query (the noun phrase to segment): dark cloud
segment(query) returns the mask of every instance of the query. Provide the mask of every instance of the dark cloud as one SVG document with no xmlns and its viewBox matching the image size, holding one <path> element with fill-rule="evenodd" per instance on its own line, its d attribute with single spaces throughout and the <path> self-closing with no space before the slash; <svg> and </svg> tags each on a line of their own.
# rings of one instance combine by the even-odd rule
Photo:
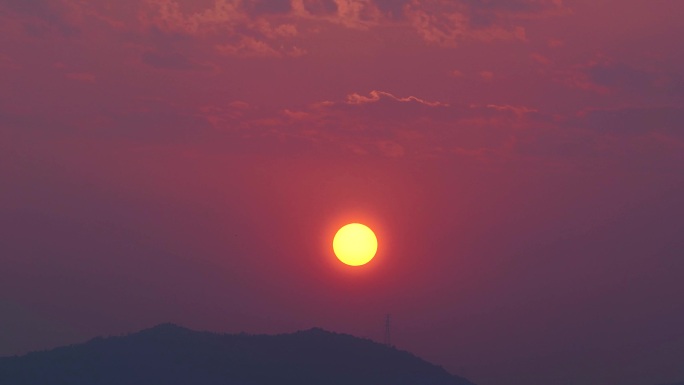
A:
<svg viewBox="0 0 684 385">
<path fill-rule="evenodd" d="M 0 7 L 4 7 L 10 10 L 24 15 L 28 15 L 43 19 L 50 19 L 55 18 L 56 14 L 58 14 L 57 10 L 53 2 L 46 0 L 34 0 L 30 1 L 18 0 L 5 0 L 0 3 Z"/>
<path fill-rule="evenodd" d="M 409 1 L 395 0 L 375 0 L 374 3 L 381 11 L 392 18 L 401 18 L 403 14 L 404 7 Z"/>
<path fill-rule="evenodd" d="M 684 95 L 684 80 L 678 74 L 655 70 L 647 70 L 638 68 L 619 62 L 602 62 L 587 67 L 584 71 L 588 80 L 595 85 L 609 89 L 623 91 L 633 93 L 647 93 L 651 94 L 656 93 L 678 96 Z"/>
<path fill-rule="evenodd" d="M 655 75 L 646 71 L 636 69 L 620 63 L 611 65 L 607 64 L 593 66 L 587 69 L 587 73 L 590 79 L 596 84 L 613 88 L 619 88 L 632 91 L 644 90 L 652 87 L 655 79 Z"/>
<path fill-rule="evenodd" d="M 557 6 L 553 1 L 547 0 L 463 0 L 462 2 L 476 9 L 487 11 L 499 11 L 522 12 L 536 12 Z"/>
<path fill-rule="evenodd" d="M 672 107 L 658 107 L 656 108 L 629 108 L 606 110 L 594 110 L 587 112 L 585 116 L 575 121 L 576 124 L 587 128 L 604 132 L 631 134 L 662 133 L 684 137 L 684 109 Z"/>
<path fill-rule="evenodd" d="M 314 15 L 323 15 L 334 14 L 338 8 L 336 3 L 332 0 L 303 0 L 304 8 L 309 12 Z"/>
<path fill-rule="evenodd" d="M 247 9 L 252 15 L 273 14 L 284 14 L 289 12 L 291 8 L 290 0 L 252 0 L 245 5 Z"/>
<path fill-rule="evenodd" d="M 61 2 L 45 0 L 34 0 L 30 1 L 14 0 L 4 0 L 0 5 L 0 9 L 5 8 L 21 17 L 24 28 L 29 35 L 36 37 L 43 37 L 56 32 L 67 37 L 79 35 L 81 30 L 72 22 L 68 18 L 67 11 Z"/>
</svg>

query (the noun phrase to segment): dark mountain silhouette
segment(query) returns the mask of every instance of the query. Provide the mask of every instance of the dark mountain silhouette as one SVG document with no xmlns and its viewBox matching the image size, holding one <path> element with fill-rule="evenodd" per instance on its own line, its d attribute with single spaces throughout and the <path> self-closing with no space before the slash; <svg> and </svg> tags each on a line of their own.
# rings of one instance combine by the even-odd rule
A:
<svg viewBox="0 0 684 385">
<path fill-rule="evenodd" d="M 0 358 L 0 384 L 7 385 L 276 385 L 473 385 L 467 379 L 451 375 L 442 368 L 429 363 L 409 353 L 368 340 L 316 329 L 281 335 L 233 335 L 194 331 L 171 324 L 165 324 L 125 336 L 94 339 L 85 343 L 14 357 Z"/>
</svg>

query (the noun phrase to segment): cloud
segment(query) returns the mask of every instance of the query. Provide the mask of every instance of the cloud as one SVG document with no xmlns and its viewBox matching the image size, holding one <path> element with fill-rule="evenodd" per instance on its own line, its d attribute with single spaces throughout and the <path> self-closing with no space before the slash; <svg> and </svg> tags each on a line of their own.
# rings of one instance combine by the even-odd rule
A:
<svg viewBox="0 0 684 385">
<path fill-rule="evenodd" d="M 224 55 L 246 57 L 253 57 L 270 58 L 288 56 L 293 57 L 297 57 L 305 55 L 306 51 L 295 46 L 289 47 L 290 48 L 282 46 L 275 48 L 265 41 L 246 36 L 242 36 L 239 42 L 232 44 L 220 44 L 216 46 L 216 51 Z"/>
<path fill-rule="evenodd" d="M 213 128 L 218 131 L 225 131 L 242 125 L 241 121 L 250 120 L 255 120 L 259 118 L 259 116 L 255 115 L 256 109 L 248 103 L 240 100 L 236 100 L 224 105 L 209 105 L 200 107 L 197 116 L 206 119 Z"/>
<path fill-rule="evenodd" d="M 220 32 L 222 30 L 230 30 L 239 24 L 244 23 L 249 19 L 242 6 L 242 0 L 214 0 L 213 5 L 200 11 L 194 12 L 184 12 L 181 7 L 181 3 L 173 0 L 147 0 L 148 11 L 141 14 L 142 20 L 164 31 L 184 33 L 194 35 Z"/>
<path fill-rule="evenodd" d="M 511 151 L 511 136 L 522 130 L 534 130 L 546 123 L 537 118 L 538 111 L 532 107 L 505 105 L 453 105 L 449 103 L 412 96 L 398 96 L 386 91 L 374 90 L 367 93 L 351 93 L 341 100 L 316 102 L 301 108 L 286 108 L 276 114 L 263 112 L 241 115 L 239 130 L 244 138 L 269 137 L 299 141 L 309 143 L 313 146 L 331 146 L 363 156 L 399 157 L 472 156 L 481 160 L 487 157 L 498 157 Z M 224 119 L 215 120 L 219 125 L 218 130 L 235 129 L 237 122 Z"/>
<path fill-rule="evenodd" d="M 341 24 L 351 28 L 365 28 L 369 26 L 376 25 L 383 17 L 380 11 L 371 0 L 335 0 L 337 7 L 337 21 Z"/>
<path fill-rule="evenodd" d="M 77 23 L 77 6 L 68 1 L 56 0 L 52 1 L 48 0 L 35 0 L 31 1 L 15 0 L 4 0 L 0 5 L 0 10 L 4 9 L 9 12 L 0 12 L 0 20 L 4 20 L 8 22 L 13 22 L 17 20 L 9 20 L 13 16 L 17 17 L 27 34 L 34 37 L 45 37 L 56 33 L 63 37 L 73 37 L 79 35 L 81 31 Z"/>
<path fill-rule="evenodd" d="M 570 88 L 579 89 L 592 92 L 603 95 L 608 94 L 611 92 L 610 88 L 604 85 L 598 84 L 592 80 L 590 75 L 586 71 L 587 65 L 577 65 L 569 68 L 562 68 L 553 70 L 552 75 L 556 82 L 563 84 Z"/>
<path fill-rule="evenodd" d="M 21 31 L 21 23 L 49 24 L 46 19 L 60 20 L 88 33 L 68 40 L 56 33 L 64 47 L 58 50 L 18 49 L 0 55 L 0 68 L 14 68 L 24 85 L 47 84 L 43 89 L 64 89 L 75 82 L 109 84 L 115 92 L 103 92 L 101 87 L 71 86 L 67 92 L 48 95 L 37 89 L 12 93 L 14 106 L 44 110 L 45 122 L 51 112 L 64 128 L 71 121 L 97 126 L 101 134 L 153 138 L 168 125 L 171 138 L 194 132 L 192 127 L 203 127 L 202 133 L 230 132 L 244 138 L 288 138 L 305 143 L 341 147 L 379 156 L 419 156 L 441 154 L 492 156 L 523 149 L 529 154 L 547 154 L 541 142 L 554 143 L 551 148 L 588 148 L 598 142 L 584 138 L 608 138 L 624 134 L 678 138 L 681 120 L 674 95 L 684 95 L 682 77 L 660 70 L 602 57 L 563 68 L 563 57 L 576 57 L 574 51 L 555 57 L 546 45 L 547 36 L 513 57 L 522 64 L 540 63 L 531 69 L 549 76 L 522 84 L 525 75 L 518 67 L 487 63 L 499 56 L 475 58 L 449 65 L 453 53 L 424 48 L 425 44 L 449 48 L 465 41 L 526 40 L 525 20 L 561 14 L 564 4 L 552 1 L 446 0 L 367 1 L 357 0 L 297 0 L 281 2 L 224 0 L 149 0 L 135 4 L 110 3 L 113 11 L 104 18 L 106 8 L 97 2 L 39 1 L 31 4 L 10 0 L 0 6 L 18 21 L 11 31 Z M 504 85 L 542 87 L 549 78 L 572 87 L 612 96 L 620 94 L 620 100 L 600 104 L 632 109 L 587 110 L 579 116 L 567 117 L 586 105 L 572 98 L 582 92 L 549 94 L 563 104 L 552 117 L 534 104 L 539 95 L 528 92 L 518 101 L 504 91 L 496 99 L 472 90 L 489 80 L 493 92 Z M 635 95 L 663 95 L 652 102 L 654 106 L 666 98 L 673 104 L 660 110 L 638 110 Z M 144 112 L 120 95 L 139 95 L 169 102 L 169 106 L 150 106 Z M 454 67 L 452 84 L 464 88 L 454 99 L 441 99 L 450 93 L 430 82 L 443 81 Z M 429 58 L 447 65 L 426 64 L 424 75 L 404 83 L 407 69 L 419 68 Z M 81 117 L 70 116 L 68 105 L 87 105 Z M 19 124 L 27 120 L 19 114 L 9 114 L 4 120 Z M 397 61 L 396 52 L 414 55 L 410 60 Z M 117 64 L 95 67 L 96 58 Z M 318 49 L 322 50 L 300 60 L 288 60 Z M 379 77 L 386 65 L 397 69 Z M 387 52 L 370 51 L 387 43 Z M 349 38 L 350 45 L 335 45 L 339 41 Z M 24 42 L 42 43 L 30 35 Z M 175 117 L 173 121 L 162 119 L 155 114 Z M 354 60 L 350 66 L 338 57 Z M 23 74 L 34 70 L 33 79 Z M 93 54 L 82 60 L 78 54 Z M 176 104 L 185 104 L 181 112 Z"/>
<path fill-rule="evenodd" d="M 391 19 L 398 19 L 402 17 L 404 11 L 404 7 L 407 1 L 393 0 L 375 0 L 374 2 L 377 8 Z"/>
<path fill-rule="evenodd" d="M 354 93 L 348 94 L 343 102 L 334 102 L 328 101 L 314 104 L 310 106 L 311 111 L 321 114 L 327 114 L 340 112 L 358 118 L 389 122 L 393 124 L 397 121 L 406 123 L 430 121 L 434 123 L 447 124 L 470 122 L 501 122 L 519 118 L 532 114 L 538 113 L 537 109 L 525 106 L 501 105 L 492 104 L 484 105 L 472 104 L 468 105 L 447 103 L 442 101 L 433 101 L 413 96 L 400 97 L 388 92 L 374 90 L 365 95 Z"/>
<path fill-rule="evenodd" d="M 299 19 L 306 20 L 324 22 L 341 25 L 347 28 L 365 30 L 371 27 L 377 26 L 385 20 L 385 16 L 375 4 L 372 0 L 291 0 L 292 14 Z"/>
<path fill-rule="evenodd" d="M 437 102 L 431 102 L 413 96 L 403 97 L 397 97 L 390 93 L 381 91 L 374 90 L 369 92 L 369 96 L 364 96 L 357 93 L 348 94 L 346 103 L 351 104 L 358 104 L 375 103 L 387 98 L 398 102 L 409 103 L 417 103 L 432 107 L 439 106 L 448 106 L 448 104 Z"/>
<path fill-rule="evenodd" d="M 657 92 L 684 95 L 684 89 L 681 87 L 683 80 L 679 75 L 660 71 L 640 69 L 628 65 L 624 63 L 605 60 L 586 67 L 584 71 L 589 79 L 596 85 L 614 90 L 618 90 L 636 93 Z"/>
<path fill-rule="evenodd" d="M 260 15 L 269 14 L 280 14 L 280 15 L 288 13 L 291 11 L 291 4 L 290 0 L 254 0 L 246 3 L 245 5 L 249 13 L 256 16 Z"/>
<path fill-rule="evenodd" d="M 570 87 L 590 91 L 601 94 L 613 94 L 618 93 L 644 95 L 653 95 L 684 96 L 684 78 L 679 74 L 662 70 L 637 68 L 618 61 L 612 60 L 604 56 L 599 56 L 587 62 L 564 69 L 555 70 L 556 80 Z"/>
<path fill-rule="evenodd" d="M 337 8 L 334 0 L 291 0 L 291 8 L 294 14 L 301 17 L 319 16 L 329 16 L 335 14 Z"/>
<path fill-rule="evenodd" d="M 538 14 L 552 8 L 553 2 L 539 1 L 517 1 L 515 6 L 497 2 L 429 0 L 280 0 L 276 1 L 256 0 L 207 0 L 200 2 L 189 0 L 146 0 L 130 3 L 120 2 L 108 3 L 61 0 L 39 0 L 28 2 L 17 0 L 7 0 L 0 7 L 8 9 L 12 15 L 18 15 L 31 35 L 46 36 L 59 28 L 62 35 L 77 36 L 82 29 L 90 32 L 84 39 L 99 39 L 107 32 L 110 39 L 124 40 L 128 50 L 134 50 L 135 61 L 160 70 L 198 70 L 204 68 L 220 68 L 221 55 L 251 58 L 283 58 L 302 57 L 322 47 L 309 38 L 313 35 L 351 33 L 363 31 L 379 41 L 388 40 L 388 28 L 416 34 L 426 43 L 450 48 L 463 41 L 489 41 L 500 40 L 525 41 L 526 29 L 515 20 L 521 20 L 523 14 Z"/>
<path fill-rule="evenodd" d="M 436 12 L 432 13 L 425 10 L 420 7 L 418 2 L 414 2 L 406 7 L 405 12 L 412 25 L 420 36 L 426 41 L 430 43 L 448 47 L 456 45 L 458 41 L 464 39 L 468 31 L 469 25 L 468 17 L 462 12 L 456 11 L 448 12 L 441 14 Z"/>
<path fill-rule="evenodd" d="M 460 1 L 436 0 L 411 0 L 404 5 L 404 14 L 416 31 L 426 42 L 445 47 L 456 47 L 460 42 L 471 40 L 489 42 L 500 40 L 508 40 L 527 41 L 526 29 L 518 23 L 523 19 L 563 14 L 559 11 L 565 9 L 560 1 L 547 0 L 491 1 L 474 0 Z"/>
<path fill-rule="evenodd" d="M 356 123 L 362 126 L 374 123 L 370 122 L 386 122 L 394 125 L 399 124 L 403 125 L 421 119 L 431 119 L 446 120 L 467 114 L 467 110 L 459 106 L 452 106 L 445 102 L 426 99 L 414 96 L 397 96 L 386 91 L 372 90 L 366 95 L 358 93 L 348 94 L 343 102 L 333 102 L 319 103 L 316 110 L 324 114 L 340 114 L 361 120 Z"/>
<path fill-rule="evenodd" d="M 647 72 L 633 68 L 623 64 L 597 63 L 586 68 L 585 72 L 593 83 L 610 88 L 620 88 L 628 90 L 641 90 L 652 87 L 654 80 L 653 75 Z"/>
<path fill-rule="evenodd" d="M 145 23 L 164 31 L 196 35 L 203 35 L 219 33 L 227 31 L 234 32 L 239 29 L 244 29 L 262 32 L 266 36 L 296 36 L 297 23 L 304 21 L 324 22 L 335 24 L 354 29 L 367 29 L 378 24 L 383 18 L 382 12 L 377 8 L 372 0 L 293 0 L 288 3 L 281 1 L 272 2 L 233 0 L 214 0 L 212 6 L 199 11 L 192 12 L 184 11 L 186 1 L 164 0 L 147 0 L 148 7 L 141 17 Z M 272 28 L 268 20 L 290 20 L 278 26 Z"/>
<path fill-rule="evenodd" d="M 255 38 L 243 36 L 238 43 L 232 44 L 220 44 L 216 46 L 218 52 L 225 55 L 251 57 L 280 57 L 281 53 L 277 50 L 271 47 L 268 43 L 255 39 Z"/>
<path fill-rule="evenodd" d="M 572 124 L 605 133 L 630 135 L 663 134 L 684 139 L 684 108 L 672 107 L 627 107 L 629 108 L 605 109 L 594 109 L 582 112 L 577 118 L 572 120 Z"/>
<path fill-rule="evenodd" d="M 341 100 L 313 103 L 303 108 L 287 108 L 277 114 L 252 116 L 241 128 L 250 137 L 275 137 L 306 142 L 314 146 L 331 146 L 363 156 L 434 158 L 452 156 L 469 158 L 481 162 L 543 159 L 556 165 L 606 161 L 612 158 L 623 158 L 631 153 L 661 151 L 666 157 L 684 149 L 684 130 L 684 110 L 676 108 L 644 109 L 591 110 L 577 116 L 569 117 L 551 116 L 532 106 L 505 104 L 464 105 L 431 100 L 413 96 L 398 96 L 386 91 L 374 90 L 367 93 L 351 93 Z M 631 139 L 636 136 L 650 136 L 648 141 Z"/>
<path fill-rule="evenodd" d="M 489 104 L 485 107 L 500 111 L 509 111 L 513 113 L 518 116 L 521 116 L 529 113 L 538 112 L 537 109 L 522 106 L 501 105 Z"/>
<path fill-rule="evenodd" d="M 297 36 L 299 34 L 297 26 L 293 24 L 289 23 L 280 24 L 275 26 L 267 20 L 262 18 L 255 21 L 255 28 L 266 37 L 271 39 L 280 37 L 289 38 Z"/>
<path fill-rule="evenodd" d="M 306 54 L 306 50 L 293 44 L 289 40 L 299 35 L 299 29 L 295 23 L 285 21 L 288 15 L 276 13 L 283 10 L 283 5 L 270 7 L 258 2 L 238 0 L 213 0 L 210 6 L 192 10 L 191 3 L 186 1 L 162 0 L 148 0 L 146 8 L 142 13 L 140 19 L 150 34 L 159 31 L 170 36 L 178 35 L 191 37 L 199 43 L 213 47 L 215 53 L 231 56 L 261 58 L 298 57 Z M 190 62 L 170 53 L 168 58 L 149 58 L 145 61 L 159 68 L 167 68 L 186 69 L 194 65 Z"/>
</svg>

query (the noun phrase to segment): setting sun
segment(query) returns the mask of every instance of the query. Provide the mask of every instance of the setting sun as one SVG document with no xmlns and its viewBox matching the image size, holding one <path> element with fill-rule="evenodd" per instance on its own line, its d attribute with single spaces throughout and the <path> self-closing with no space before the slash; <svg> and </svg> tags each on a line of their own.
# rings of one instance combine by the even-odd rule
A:
<svg viewBox="0 0 684 385">
<path fill-rule="evenodd" d="M 344 226 L 338 230 L 333 240 L 333 249 L 335 254 L 340 261 L 351 266 L 359 266 L 368 263 L 376 254 L 378 243 L 377 239 L 373 231 L 368 227 L 362 224 L 356 223 L 352 223 Z"/>
</svg>

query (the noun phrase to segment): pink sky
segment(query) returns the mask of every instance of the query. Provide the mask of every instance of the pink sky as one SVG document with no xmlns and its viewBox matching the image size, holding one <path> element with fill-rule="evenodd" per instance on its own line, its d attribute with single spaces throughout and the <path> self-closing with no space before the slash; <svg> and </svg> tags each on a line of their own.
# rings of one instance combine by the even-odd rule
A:
<svg viewBox="0 0 684 385">
<path fill-rule="evenodd" d="M 169 320 L 193 328 L 226 332 L 277 333 L 315 326 L 382 340 L 384 313 L 393 313 L 394 343 L 481 385 L 546 384 L 645 385 L 684 380 L 683 283 L 684 179 L 684 1 L 441 0 L 91 0 L 0 0 L 0 273 L 0 321 L 0 356 L 136 330 Z M 347 270 L 333 259 L 329 245 L 335 230 L 349 221 L 363 221 L 378 231 L 379 256 L 363 269 Z"/>
</svg>

